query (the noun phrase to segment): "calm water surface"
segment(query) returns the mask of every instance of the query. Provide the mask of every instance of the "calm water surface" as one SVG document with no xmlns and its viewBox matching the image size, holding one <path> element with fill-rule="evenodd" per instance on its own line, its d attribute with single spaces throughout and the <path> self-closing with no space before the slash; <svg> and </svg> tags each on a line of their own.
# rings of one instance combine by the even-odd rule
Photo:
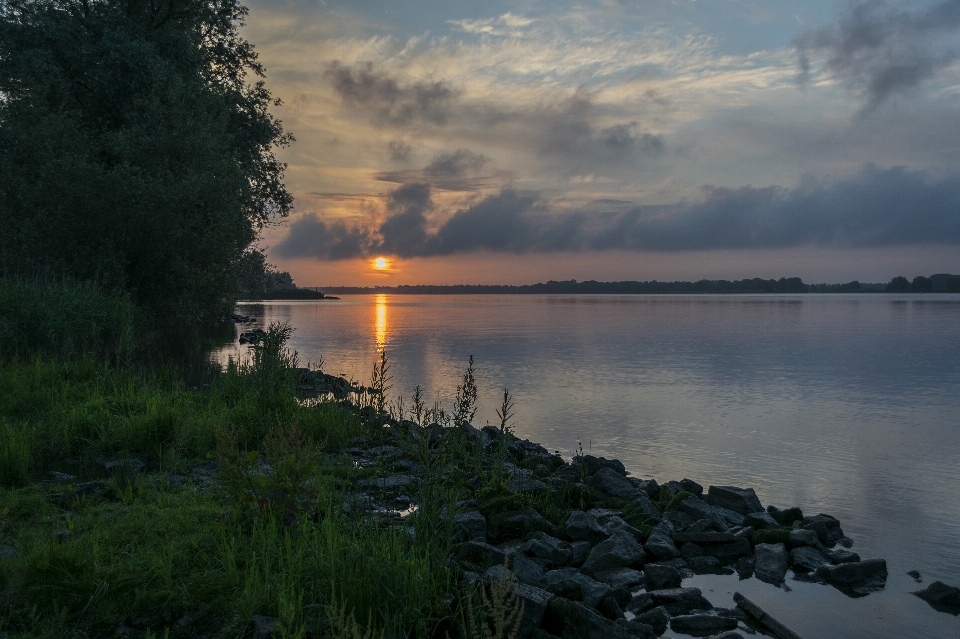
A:
<svg viewBox="0 0 960 639">
<path fill-rule="evenodd" d="M 367 383 L 380 346 L 387 349 L 394 374 L 392 395 L 410 396 L 417 384 L 449 407 L 469 355 L 474 355 L 481 395 L 476 425 L 494 421 L 504 386 L 516 399 L 516 432 L 569 457 L 581 442 L 585 452 L 621 459 L 633 475 L 664 481 L 688 477 L 704 484 L 754 486 L 764 505 L 799 506 L 808 514 L 823 512 L 837 516 L 863 558 L 885 557 L 890 573 L 886 591 L 853 601 L 831 587 L 788 581 L 791 593 L 751 579 L 738 583 L 736 577 L 699 576 L 683 584 L 700 586 L 715 605 L 732 606 L 731 593 L 737 588 L 804 637 L 960 638 L 960 621 L 905 593 L 921 588 L 904 572 L 919 569 L 926 583 L 938 579 L 960 587 L 960 295 L 655 296 L 376 296 L 350 296 L 338 301 L 263 303 L 238 309 L 264 322 L 287 321 L 296 329 L 291 344 L 304 362 L 324 362 L 323 370 Z M 216 354 L 222 361 L 245 354 L 236 342 Z"/>
</svg>

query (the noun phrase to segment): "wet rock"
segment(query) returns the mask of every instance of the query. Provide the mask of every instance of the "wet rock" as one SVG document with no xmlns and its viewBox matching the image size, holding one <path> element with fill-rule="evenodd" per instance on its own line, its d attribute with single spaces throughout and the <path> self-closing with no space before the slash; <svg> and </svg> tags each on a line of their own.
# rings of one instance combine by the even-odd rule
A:
<svg viewBox="0 0 960 639">
<path fill-rule="evenodd" d="M 715 557 L 724 565 L 731 564 L 741 557 L 753 555 L 750 542 L 746 539 L 736 539 L 736 541 L 718 544 L 714 544 L 704 548 L 706 554 Z"/>
<path fill-rule="evenodd" d="M 565 531 L 569 539 L 576 541 L 587 541 L 593 544 L 597 544 L 606 539 L 609 535 L 603 529 L 594 517 L 582 511 L 572 511 L 565 524 Z"/>
<path fill-rule="evenodd" d="M 701 497 L 703 493 L 703 486 L 692 480 L 685 478 L 678 482 L 681 489 L 698 497 Z"/>
<path fill-rule="evenodd" d="M 887 575 L 886 561 L 882 559 L 872 559 L 837 565 L 824 565 L 817 569 L 815 573 L 816 577 L 822 579 L 828 583 L 849 594 L 858 595 L 864 595 L 884 588 Z"/>
<path fill-rule="evenodd" d="M 543 581 L 545 572 L 540 566 L 524 555 L 519 553 L 515 553 L 509 557 L 509 567 L 516 575 L 520 582 L 531 585 L 538 585 Z"/>
<path fill-rule="evenodd" d="M 622 476 L 627 475 L 624 465 L 619 460 L 593 456 L 591 455 L 583 455 L 574 458 L 571 467 L 577 473 L 583 472 L 585 476 L 590 476 L 596 473 L 602 468 L 610 468 Z"/>
<path fill-rule="evenodd" d="M 798 573 L 814 572 L 821 566 L 827 564 L 827 560 L 820 551 L 813 547 L 807 546 L 799 546 L 790 551 L 790 564 L 793 570 Z"/>
<path fill-rule="evenodd" d="M 692 542 L 688 542 L 683 544 L 680 548 L 681 556 L 685 559 L 704 556 L 704 551 L 702 547 L 697 544 Z"/>
<path fill-rule="evenodd" d="M 789 527 L 793 524 L 794 521 L 802 521 L 803 517 L 801 509 L 795 507 L 780 510 L 774 506 L 769 505 L 766 510 L 780 526 Z"/>
<path fill-rule="evenodd" d="M 607 584 L 614 588 L 633 588 L 643 585 L 646 579 L 645 573 L 631 568 L 624 567 L 604 571 L 600 571 L 594 574 L 593 578 L 597 581 Z"/>
<path fill-rule="evenodd" d="M 669 566 L 665 566 L 658 564 L 647 564 L 644 568 L 644 573 L 646 576 L 646 589 L 651 592 L 657 590 L 675 589 L 680 587 L 682 580 L 682 576 L 676 568 Z"/>
<path fill-rule="evenodd" d="M 647 624 L 643 624 L 635 619 L 634 620 L 618 619 L 615 623 L 619 626 L 635 639 L 653 639 L 663 633 L 656 633 L 654 628 Z"/>
<path fill-rule="evenodd" d="M 651 594 L 646 592 L 639 592 L 634 595 L 626 609 L 637 615 L 641 614 L 657 606 L 656 605 Z"/>
<path fill-rule="evenodd" d="M 787 543 L 792 549 L 801 546 L 810 546 L 818 549 L 822 547 L 818 537 L 814 531 L 802 529 L 795 529 L 790 531 Z"/>
<path fill-rule="evenodd" d="M 470 541 L 465 544 L 460 551 L 465 559 L 479 566 L 502 565 L 506 558 L 506 554 L 502 550 L 483 541 Z"/>
<path fill-rule="evenodd" d="M 960 615 L 960 588 L 950 586 L 939 581 L 934 581 L 927 588 L 911 593 L 928 602 L 933 608 L 939 611 L 955 615 Z"/>
<path fill-rule="evenodd" d="M 709 486 L 706 500 L 709 504 L 725 508 L 743 515 L 763 510 L 762 504 L 751 487 L 746 489 L 732 486 Z"/>
<path fill-rule="evenodd" d="M 735 511 L 731 510 L 727 508 L 711 504 L 714 509 L 723 519 L 730 528 L 735 527 L 742 526 L 744 515 Z"/>
<path fill-rule="evenodd" d="M 571 554 L 570 565 L 575 566 L 581 566 L 589 555 L 592 545 L 587 541 L 575 541 L 570 543 Z"/>
<path fill-rule="evenodd" d="M 920 573 L 916 570 L 912 570 L 905 573 L 909 576 L 910 576 L 918 583 L 922 582 L 922 578 Z"/>
<path fill-rule="evenodd" d="M 589 606 L 594 607 L 614 589 L 610 585 L 596 581 L 573 568 L 565 568 L 546 572 L 544 578 L 544 588 L 550 592 L 567 599 L 582 601 Z"/>
<path fill-rule="evenodd" d="M 754 567 L 755 576 L 762 581 L 776 585 L 783 583 L 788 566 L 788 554 L 784 544 L 758 544 L 754 549 L 755 569 Z"/>
<path fill-rule="evenodd" d="M 852 548 L 854 544 L 854 540 L 848 537 L 844 536 L 838 539 L 836 543 L 840 546 L 847 549 Z"/>
<path fill-rule="evenodd" d="M 630 533 L 621 531 L 615 533 L 608 539 L 596 545 L 591 551 L 581 570 L 588 575 L 601 571 L 642 564 L 645 556 L 643 548 Z"/>
<path fill-rule="evenodd" d="M 835 518 L 831 516 L 823 514 L 805 517 L 801 522 L 801 528 L 808 530 L 813 530 L 817 535 L 821 543 L 827 546 L 833 546 L 840 539 L 844 537 L 839 521 Z"/>
<path fill-rule="evenodd" d="M 753 576 L 755 565 L 754 557 L 742 557 L 737 560 L 736 569 L 740 580 L 748 579 Z"/>
<path fill-rule="evenodd" d="M 769 634 L 780 639 L 801 639 L 798 635 L 768 614 L 758 606 L 738 592 L 735 592 L 733 598 L 738 607 L 740 608 L 755 621 L 761 625 Z"/>
<path fill-rule="evenodd" d="M 547 560 L 550 564 L 558 566 L 564 565 L 571 561 L 573 554 L 569 544 L 544 533 L 540 533 L 538 536 L 529 540 L 521 547 L 521 551 L 525 554 Z"/>
<path fill-rule="evenodd" d="M 726 631 L 715 635 L 710 636 L 706 639 L 744 639 L 743 635 L 739 632 L 735 631 Z"/>
<path fill-rule="evenodd" d="M 528 507 L 523 510 L 492 514 L 487 521 L 487 536 L 494 540 L 503 540 L 511 538 L 521 538 L 534 531 L 543 531 L 550 528 L 549 522 L 545 519 L 533 508 Z"/>
<path fill-rule="evenodd" d="M 714 557 L 708 556 L 699 556 L 697 557 L 691 557 L 686 559 L 688 565 L 695 574 L 718 574 L 724 571 L 720 561 Z"/>
<path fill-rule="evenodd" d="M 597 611 L 610 620 L 614 620 L 623 619 L 625 616 L 621 607 L 628 604 L 631 599 L 631 595 L 628 590 L 621 588 L 614 588 L 596 607 Z"/>
<path fill-rule="evenodd" d="M 617 532 L 623 531 L 629 533 L 638 543 L 642 543 L 644 535 L 641 531 L 631 526 L 619 516 L 614 516 L 607 519 L 600 525 L 608 535 L 612 535 Z"/>
<path fill-rule="evenodd" d="M 632 635 L 614 622 L 605 618 L 598 613 L 581 603 L 558 598 L 552 600 L 548 606 L 543 625 L 544 629 L 565 639 L 632 639 Z"/>
<path fill-rule="evenodd" d="M 840 548 L 838 549 L 825 550 L 824 553 L 831 563 L 838 564 L 851 563 L 860 561 L 860 557 L 857 553 Z"/>
<path fill-rule="evenodd" d="M 743 525 L 747 526 L 751 526 L 758 530 L 763 530 L 780 528 L 779 524 L 769 513 L 760 510 L 759 512 L 749 513 L 744 516 Z"/>
<path fill-rule="evenodd" d="M 629 479 L 637 489 L 645 493 L 649 498 L 655 498 L 659 495 L 660 487 L 655 479 L 643 480 L 632 478 Z"/>
<path fill-rule="evenodd" d="M 478 510 L 457 514 L 454 519 L 455 533 L 456 539 L 466 539 L 482 541 L 486 541 L 486 519 Z"/>
<path fill-rule="evenodd" d="M 658 521 L 661 516 L 661 513 L 659 509 L 648 495 L 642 493 L 632 501 L 639 506 L 643 513 L 652 518 Z"/>
<path fill-rule="evenodd" d="M 693 615 L 681 615 L 671 617 L 670 626 L 672 631 L 700 637 L 705 637 L 719 632 L 737 629 L 738 621 L 734 619 L 707 614 L 695 614 Z"/>
<path fill-rule="evenodd" d="M 623 499 L 631 500 L 638 496 L 639 492 L 623 475 L 609 467 L 605 467 L 600 469 L 586 481 L 590 485 L 604 493 Z"/>
<path fill-rule="evenodd" d="M 659 606 L 635 616 L 635 621 L 651 626 L 655 634 L 659 636 L 666 632 L 670 619 L 670 615 L 665 608 Z"/>
<path fill-rule="evenodd" d="M 698 588 L 679 588 L 675 589 L 654 591 L 649 593 L 652 597 L 655 606 L 662 606 L 671 616 L 687 614 L 695 610 L 710 610 L 712 606 L 708 600 L 702 596 L 702 591 Z"/>
<path fill-rule="evenodd" d="M 660 559 L 672 559 L 680 556 L 680 552 L 673 541 L 670 534 L 671 528 L 662 522 L 654 527 L 644 545 L 645 549 L 652 555 Z"/>
<path fill-rule="evenodd" d="M 699 544 L 708 543 L 713 543 L 730 542 L 735 540 L 734 533 L 726 532 L 705 531 L 707 532 L 693 532 L 675 533 L 671 538 L 677 543 L 682 543 L 691 542 Z"/>
<path fill-rule="evenodd" d="M 679 504 L 679 510 L 692 516 L 696 519 L 707 519 L 713 522 L 714 527 L 717 531 L 726 532 L 730 529 L 721 516 L 708 504 L 695 496 L 691 496 Z"/>
</svg>

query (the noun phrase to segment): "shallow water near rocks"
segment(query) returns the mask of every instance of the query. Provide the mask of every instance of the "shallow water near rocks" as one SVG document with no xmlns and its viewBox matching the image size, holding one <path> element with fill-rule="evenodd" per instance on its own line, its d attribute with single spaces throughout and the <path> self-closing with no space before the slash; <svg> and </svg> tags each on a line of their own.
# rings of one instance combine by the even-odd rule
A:
<svg viewBox="0 0 960 639">
<path fill-rule="evenodd" d="M 474 424 L 499 423 L 495 413 L 506 385 L 516 400 L 516 433 L 570 457 L 581 443 L 585 452 L 620 459 L 634 476 L 754 487 L 764 505 L 800 506 L 807 515 L 823 512 L 836 516 L 862 558 L 886 558 L 889 571 L 886 591 L 853 600 L 831 587 L 788 580 L 790 593 L 754 579 L 738 581 L 736 576 L 698 576 L 683 583 L 699 587 L 716 606 L 732 607 L 732 593 L 738 590 L 803 637 L 944 638 L 960 636 L 960 619 L 934 610 L 909 593 L 937 580 L 960 585 L 960 295 L 923 295 L 671 296 L 354 296 L 314 302 L 273 302 L 241 306 L 237 312 L 257 318 L 260 326 L 286 320 L 296 329 L 290 343 L 304 364 L 324 359 L 324 371 L 367 383 L 380 347 L 387 347 L 393 375 L 391 397 L 410 397 L 416 384 L 449 408 L 470 354 L 474 355 L 481 402 Z M 222 364 L 247 352 L 236 340 L 213 354 Z M 904 573 L 914 568 L 924 576 L 920 585 Z"/>
</svg>

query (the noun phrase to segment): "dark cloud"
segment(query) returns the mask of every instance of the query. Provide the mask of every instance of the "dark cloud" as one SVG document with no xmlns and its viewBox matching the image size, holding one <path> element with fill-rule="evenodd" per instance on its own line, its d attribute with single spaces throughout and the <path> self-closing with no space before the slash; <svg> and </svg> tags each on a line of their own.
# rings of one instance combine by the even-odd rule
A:
<svg viewBox="0 0 960 639">
<path fill-rule="evenodd" d="M 391 154 L 391 160 L 395 162 L 404 162 L 408 160 L 412 150 L 412 146 L 401 140 L 392 140 L 387 144 Z"/>
<path fill-rule="evenodd" d="M 424 169 L 424 173 L 429 176 L 458 176 L 463 175 L 469 171 L 474 171 L 482 168 L 488 161 L 487 157 L 464 148 L 460 148 L 453 152 L 439 152 Z"/>
<path fill-rule="evenodd" d="M 960 174 L 937 180 L 899 167 L 885 169 L 869 166 L 850 178 L 832 182 L 807 179 L 796 189 L 777 187 L 706 188 L 703 202 L 624 209 L 624 202 L 596 202 L 578 212 L 553 212 L 537 194 L 505 189 L 451 215 L 434 234 L 428 234 L 426 213 L 434 209 L 429 184 L 406 184 L 388 195 L 387 207 L 391 214 L 375 234 L 334 224 L 328 227 L 312 216 L 295 222 L 287 239 L 277 248 L 280 257 L 311 256 L 329 259 L 382 252 L 409 257 L 488 251 L 519 253 L 529 252 L 618 250 L 679 251 L 763 249 L 808 246 L 851 248 L 930 244 L 960 245 Z M 371 241 L 371 235 L 379 235 L 380 241 Z"/>
<path fill-rule="evenodd" d="M 348 68 L 337 60 L 328 65 L 325 75 L 345 103 L 370 113 L 376 123 L 403 126 L 419 123 L 442 125 L 447 121 L 457 91 L 444 81 L 426 82 L 419 81 L 406 84 L 382 72 L 376 71 L 370 62 L 354 69 Z"/>
<path fill-rule="evenodd" d="M 798 49 L 802 80 L 806 81 L 811 69 L 810 52 L 823 50 L 827 55 L 827 65 L 852 88 L 863 91 L 868 99 L 864 111 L 873 109 L 895 93 L 903 93 L 915 88 L 957 59 L 956 43 L 949 38 L 960 28 L 960 0 L 944 0 L 921 8 L 906 8 L 880 0 L 867 0 L 848 5 L 845 13 L 837 23 L 803 33 L 793 42 Z"/>
</svg>

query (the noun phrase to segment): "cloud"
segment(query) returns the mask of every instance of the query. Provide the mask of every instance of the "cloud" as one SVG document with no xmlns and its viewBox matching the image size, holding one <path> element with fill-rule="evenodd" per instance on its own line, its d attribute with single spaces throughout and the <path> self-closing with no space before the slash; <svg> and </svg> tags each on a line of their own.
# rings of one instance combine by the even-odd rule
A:
<svg viewBox="0 0 960 639">
<path fill-rule="evenodd" d="M 811 54 L 817 52 L 826 53 L 826 66 L 850 87 L 863 92 L 868 100 L 863 112 L 872 110 L 896 93 L 906 93 L 934 76 L 957 59 L 958 53 L 950 37 L 960 28 L 960 0 L 945 0 L 923 7 L 909 9 L 880 0 L 867 0 L 851 4 L 837 23 L 804 32 L 793 41 L 798 51 L 802 81 L 808 79 L 812 69 Z"/>
<path fill-rule="evenodd" d="M 287 238 L 276 248 L 279 257 L 310 257 L 340 259 L 383 252 L 405 257 L 441 255 L 487 251 L 511 253 L 620 250 L 673 252 L 680 251 L 770 249 L 812 246 L 835 248 L 868 248 L 931 244 L 960 245 L 960 173 L 935 181 L 923 172 L 912 172 L 902 167 L 884 168 L 868 166 L 855 175 L 832 183 L 808 178 L 794 190 L 778 186 L 729 188 L 705 187 L 702 202 L 624 209 L 622 202 L 599 203 L 579 211 L 557 211 L 537 193 L 505 189 L 454 212 L 432 234 L 427 231 L 427 213 L 436 214 L 429 184 L 422 183 L 405 184 L 388 195 L 386 205 L 391 214 L 375 231 L 347 227 L 340 222 L 329 225 L 310 215 L 294 223 Z"/>
<path fill-rule="evenodd" d="M 395 184 L 424 183 L 441 190 L 464 192 L 478 192 L 489 189 L 508 180 L 508 176 L 504 172 L 480 173 L 489 162 L 489 157 L 466 148 L 459 148 L 451 152 L 439 151 L 423 169 L 405 169 L 379 172 L 372 175 L 376 180 Z"/>
<path fill-rule="evenodd" d="M 417 81 L 405 84 L 387 74 L 375 70 L 372 63 L 360 64 L 352 69 L 335 60 L 328 65 L 324 74 L 344 102 L 350 106 L 365 110 L 376 123 L 403 126 L 419 123 L 442 125 L 446 124 L 456 92 L 446 81 Z"/>
<path fill-rule="evenodd" d="M 401 140 L 391 140 L 388 144 L 391 156 L 391 160 L 395 162 L 404 162 L 408 160 L 412 150 L 412 146 Z"/>
<path fill-rule="evenodd" d="M 453 152 L 439 152 L 424 169 L 424 173 L 429 176 L 459 176 L 471 171 L 480 169 L 489 161 L 484 155 L 476 153 L 465 148 L 460 148 Z"/>
</svg>

